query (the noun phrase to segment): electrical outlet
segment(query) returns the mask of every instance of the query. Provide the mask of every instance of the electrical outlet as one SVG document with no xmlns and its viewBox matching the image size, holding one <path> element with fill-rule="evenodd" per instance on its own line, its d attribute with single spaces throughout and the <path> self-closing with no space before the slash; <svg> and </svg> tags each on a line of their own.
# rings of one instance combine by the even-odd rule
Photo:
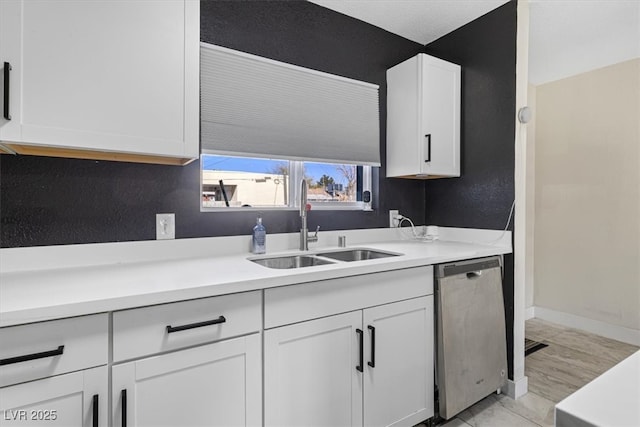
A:
<svg viewBox="0 0 640 427">
<path fill-rule="evenodd" d="M 166 213 L 164 214 L 156 214 L 156 240 L 171 239 L 175 239 L 175 213 Z"/>
<path fill-rule="evenodd" d="M 399 216 L 399 210 L 389 210 L 389 227 L 392 228 L 398 227 L 399 223 L 399 220 L 395 218 L 398 214 Z"/>
</svg>

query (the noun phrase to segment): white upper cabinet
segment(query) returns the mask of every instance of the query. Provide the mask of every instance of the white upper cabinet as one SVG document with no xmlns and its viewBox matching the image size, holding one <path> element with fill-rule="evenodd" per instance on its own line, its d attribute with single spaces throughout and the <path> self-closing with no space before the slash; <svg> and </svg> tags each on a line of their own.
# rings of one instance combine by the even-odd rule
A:
<svg viewBox="0 0 640 427">
<path fill-rule="evenodd" d="M 102 0 L 1 0 L 0 5 L 0 63 L 5 83 L 0 85 L 3 101 L 3 114 L 0 118 L 0 144 L 17 153 L 164 163 L 185 163 L 199 156 L 199 0 L 132 0 L 124 1 Z"/>
<path fill-rule="evenodd" d="M 461 66 L 424 54 L 420 54 L 391 68 L 387 72 L 387 177 L 424 178 L 460 177 L 460 134 Z"/>
</svg>

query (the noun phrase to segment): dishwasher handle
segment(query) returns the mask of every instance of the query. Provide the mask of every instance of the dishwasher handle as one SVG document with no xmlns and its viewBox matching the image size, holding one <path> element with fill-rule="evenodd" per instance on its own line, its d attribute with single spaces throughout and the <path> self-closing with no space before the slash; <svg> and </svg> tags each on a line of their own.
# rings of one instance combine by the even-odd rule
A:
<svg viewBox="0 0 640 427">
<path fill-rule="evenodd" d="M 500 257 L 496 256 L 493 257 L 467 260 L 437 265 L 436 272 L 436 278 L 442 278 L 464 274 L 469 278 L 469 273 L 473 273 L 475 274 L 488 269 L 501 267 Z"/>
<path fill-rule="evenodd" d="M 481 277 L 483 272 L 482 270 L 477 270 L 479 271 L 475 271 L 466 273 L 466 277 L 471 280 L 474 279 Z"/>
</svg>

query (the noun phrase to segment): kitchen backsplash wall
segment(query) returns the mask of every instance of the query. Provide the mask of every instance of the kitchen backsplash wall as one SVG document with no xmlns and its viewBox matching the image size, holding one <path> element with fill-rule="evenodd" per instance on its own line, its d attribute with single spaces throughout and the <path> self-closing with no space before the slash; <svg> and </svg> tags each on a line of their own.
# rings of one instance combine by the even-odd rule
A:
<svg viewBox="0 0 640 427">
<path fill-rule="evenodd" d="M 84 160 L 2 155 L 0 159 L 0 247 L 13 247 L 146 240 L 155 239 L 155 213 L 176 213 L 176 238 L 184 238 L 250 234 L 257 212 L 200 212 L 199 162 L 182 167 Z M 386 109 L 385 69 L 424 50 L 423 46 L 373 26 L 305 1 L 201 1 L 201 37 L 203 41 L 291 63 L 380 85 L 381 158 L 385 159 Z M 388 209 L 396 209 L 420 224 L 425 218 L 424 181 L 385 179 L 384 165 L 373 177 L 374 212 L 344 211 L 312 211 L 309 216 L 309 228 L 320 225 L 322 230 L 384 227 L 388 225 Z M 300 223 L 297 211 L 264 211 L 263 218 L 269 233 L 299 231 Z"/>
<path fill-rule="evenodd" d="M 426 183 L 426 223 L 457 227 L 501 229 L 505 227 L 514 198 L 515 139 L 516 53 L 516 1 L 510 1 L 501 7 L 426 46 L 426 53 L 463 65 L 462 70 L 461 159 L 461 178 L 431 180 Z M 514 310 L 513 255 L 506 255 L 503 288 L 506 316 L 509 374 L 513 379 L 513 320 Z M 509 228 L 513 231 L 513 220 Z"/>
</svg>

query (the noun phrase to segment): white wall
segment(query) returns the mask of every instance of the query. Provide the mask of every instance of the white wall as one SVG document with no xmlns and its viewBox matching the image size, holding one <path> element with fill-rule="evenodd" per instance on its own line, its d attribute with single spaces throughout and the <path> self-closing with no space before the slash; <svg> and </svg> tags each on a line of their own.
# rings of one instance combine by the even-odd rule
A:
<svg viewBox="0 0 640 427">
<path fill-rule="evenodd" d="M 635 59 L 536 87 L 535 170 L 535 230 L 534 234 L 535 274 L 534 302 L 535 306 L 640 332 L 640 59 Z"/>
</svg>

